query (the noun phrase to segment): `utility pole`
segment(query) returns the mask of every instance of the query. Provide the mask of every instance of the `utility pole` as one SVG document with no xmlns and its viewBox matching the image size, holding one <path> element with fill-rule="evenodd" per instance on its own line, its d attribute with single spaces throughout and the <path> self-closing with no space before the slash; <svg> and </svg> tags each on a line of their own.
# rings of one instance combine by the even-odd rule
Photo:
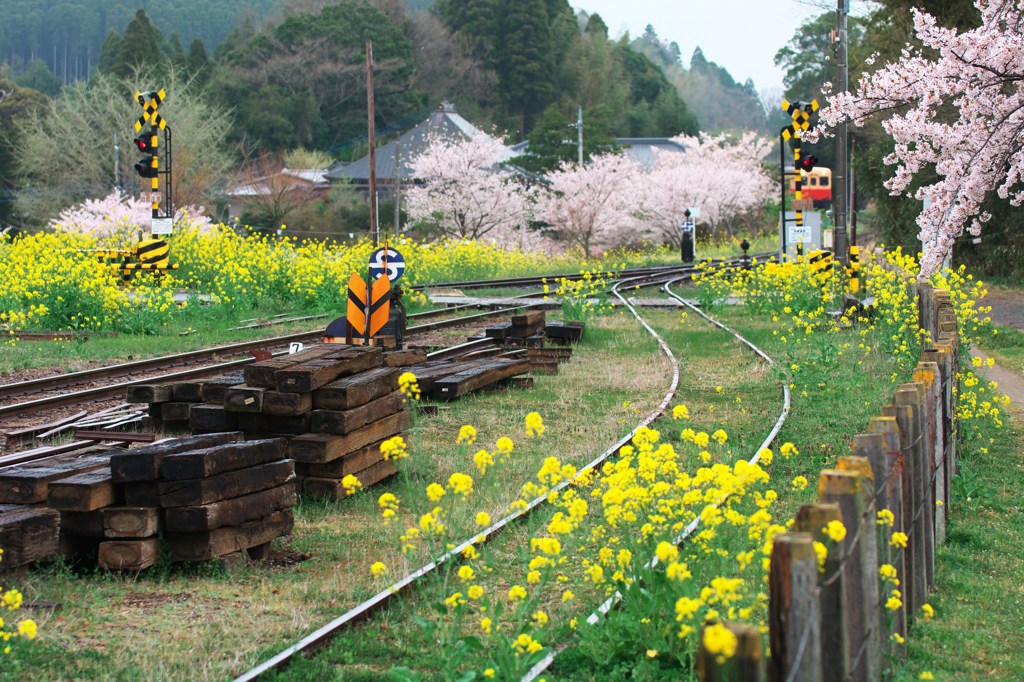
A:
<svg viewBox="0 0 1024 682">
<path fill-rule="evenodd" d="M 394 223 L 394 234 L 396 239 L 400 232 L 400 210 L 402 185 L 401 162 L 401 146 L 400 141 L 396 141 L 395 158 L 395 194 Z"/>
<path fill-rule="evenodd" d="M 583 121 L 582 106 L 580 105 L 578 109 L 578 119 L 577 123 L 578 137 L 577 143 L 578 149 L 578 164 L 582 169 L 583 163 Z"/>
<path fill-rule="evenodd" d="M 834 222 L 834 246 L 837 257 L 845 265 L 848 261 L 849 245 L 847 227 L 847 216 L 849 208 L 848 181 L 848 125 L 845 117 L 839 125 L 836 135 L 836 167 L 833 172 Z M 834 46 L 837 64 L 837 92 L 845 92 L 849 90 L 848 77 L 848 63 L 847 44 L 848 40 L 847 17 L 849 10 L 849 0 L 837 0 L 837 28 L 834 34 Z"/>
<path fill-rule="evenodd" d="M 368 120 L 368 141 L 369 185 L 368 189 L 370 220 L 370 235 L 373 246 L 378 247 L 378 225 L 376 183 L 375 150 L 375 121 L 373 75 L 372 41 L 366 40 L 367 92 Z"/>
</svg>

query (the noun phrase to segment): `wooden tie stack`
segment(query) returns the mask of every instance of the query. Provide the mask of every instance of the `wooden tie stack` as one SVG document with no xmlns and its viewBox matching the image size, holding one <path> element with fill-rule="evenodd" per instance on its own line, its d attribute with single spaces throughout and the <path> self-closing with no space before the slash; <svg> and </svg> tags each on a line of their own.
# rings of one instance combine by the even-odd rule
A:
<svg viewBox="0 0 1024 682">
<path fill-rule="evenodd" d="M 228 432 L 175 439 L 114 455 L 111 459 L 111 475 L 124 506 L 103 508 L 101 522 L 104 540 L 99 547 L 99 564 L 108 569 L 142 569 L 156 562 L 161 530 L 173 561 L 200 561 L 218 558 L 228 561 L 249 557 L 262 559 L 272 539 L 290 534 L 294 521 L 290 508 L 296 504 L 294 462 L 286 458 L 287 442 L 281 438 L 244 441 L 242 432 Z"/>
<path fill-rule="evenodd" d="M 8 570 L 57 555 L 62 547 L 67 550 L 70 542 L 62 536 L 63 516 L 94 510 L 110 501 L 112 493 L 109 465 L 112 453 L 121 451 L 100 445 L 86 449 L 0 470 L 0 546 L 4 550 L 0 568 Z"/>
<path fill-rule="evenodd" d="M 520 315 L 513 315 L 510 322 L 497 325 L 485 329 L 485 335 L 506 346 L 527 348 L 543 346 L 545 325 L 545 312 L 541 310 L 533 310 Z"/>
</svg>

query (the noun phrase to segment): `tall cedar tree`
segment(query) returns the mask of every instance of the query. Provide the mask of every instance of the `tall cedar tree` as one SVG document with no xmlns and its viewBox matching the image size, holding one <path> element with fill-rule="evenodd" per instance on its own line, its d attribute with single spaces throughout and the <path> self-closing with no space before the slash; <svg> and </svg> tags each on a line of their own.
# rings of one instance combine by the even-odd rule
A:
<svg viewBox="0 0 1024 682">
<path fill-rule="evenodd" d="M 138 68 L 145 66 L 161 66 L 167 61 L 161 46 L 162 42 L 159 31 L 153 26 L 143 9 L 138 9 L 133 19 L 127 26 L 118 51 L 117 56 L 110 68 L 112 74 L 122 79 L 127 79 L 134 75 Z"/>
<path fill-rule="evenodd" d="M 555 94 L 550 79 L 555 67 L 554 54 L 550 38 L 550 28 L 545 0 L 513 0 L 504 2 L 501 23 L 500 46 L 499 53 L 501 57 L 498 72 L 501 87 L 507 110 L 516 114 L 519 119 L 519 138 L 523 139 L 533 124 L 536 116 L 553 100 Z"/>
</svg>

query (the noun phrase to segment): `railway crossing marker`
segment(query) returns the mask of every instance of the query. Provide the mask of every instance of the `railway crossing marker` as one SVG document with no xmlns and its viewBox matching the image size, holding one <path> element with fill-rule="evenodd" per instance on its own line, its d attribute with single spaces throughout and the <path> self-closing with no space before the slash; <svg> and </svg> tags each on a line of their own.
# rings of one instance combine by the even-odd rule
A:
<svg viewBox="0 0 1024 682">
<path fill-rule="evenodd" d="M 811 116 L 818 108 L 817 99 L 807 103 L 797 102 L 791 103 L 784 97 L 780 106 L 792 117 L 792 123 L 780 130 L 780 155 L 782 179 L 781 183 L 780 226 L 781 256 L 785 256 L 787 251 L 786 224 L 790 219 L 786 217 L 785 206 L 786 180 L 787 173 L 785 167 L 785 141 L 792 139 L 795 180 L 794 184 L 795 194 L 793 222 L 797 228 L 803 227 L 803 207 L 802 184 L 803 172 L 812 170 L 817 160 L 813 155 L 801 158 L 801 137 L 803 132 L 809 129 Z"/>
</svg>

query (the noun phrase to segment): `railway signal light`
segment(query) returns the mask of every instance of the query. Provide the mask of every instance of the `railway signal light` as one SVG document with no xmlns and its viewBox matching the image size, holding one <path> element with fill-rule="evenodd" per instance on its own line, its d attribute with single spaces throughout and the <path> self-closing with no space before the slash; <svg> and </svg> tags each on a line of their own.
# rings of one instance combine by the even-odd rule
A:
<svg viewBox="0 0 1024 682">
<path fill-rule="evenodd" d="M 158 163 L 157 134 L 152 131 L 143 133 L 134 139 L 134 143 L 140 152 L 147 155 L 143 159 L 137 162 L 134 166 L 139 175 L 144 178 L 158 178 Z"/>
<path fill-rule="evenodd" d="M 812 155 L 808 155 L 808 156 L 800 158 L 796 163 L 797 168 L 802 171 L 809 172 L 814 168 L 818 160 L 816 156 Z"/>
</svg>

